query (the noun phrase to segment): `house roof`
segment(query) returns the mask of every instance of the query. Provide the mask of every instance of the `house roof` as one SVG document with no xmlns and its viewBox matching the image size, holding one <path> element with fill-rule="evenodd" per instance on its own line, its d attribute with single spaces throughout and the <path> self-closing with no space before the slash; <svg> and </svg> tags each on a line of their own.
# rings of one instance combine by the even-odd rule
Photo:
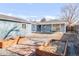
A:
<svg viewBox="0 0 79 59">
<path fill-rule="evenodd" d="M 53 20 L 46 21 L 34 22 L 31 23 L 33 24 L 60 24 L 65 23 L 65 25 L 67 21 L 63 20 L 51 19 Z"/>
<path fill-rule="evenodd" d="M 0 14 L 0 21 L 8 21 L 12 22 L 25 23 L 30 23 L 25 20 L 18 17 L 10 16 L 2 14 Z"/>
</svg>

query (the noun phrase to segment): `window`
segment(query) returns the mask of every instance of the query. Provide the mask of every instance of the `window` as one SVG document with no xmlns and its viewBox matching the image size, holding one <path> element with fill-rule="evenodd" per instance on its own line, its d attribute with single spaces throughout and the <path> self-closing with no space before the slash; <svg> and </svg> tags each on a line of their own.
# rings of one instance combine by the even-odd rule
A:
<svg viewBox="0 0 79 59">
<path fill-rule="evenodd" d="M 22 24 L 22 28 L 25 29 L 26 29 L 26 24 Z"/>
<path fill-rule="evenodd" d="M 41 25 L 37 25 L 37 31 L 40 32 L 41 32 Z"/>
<path fill-rule="evenodd" d="M 42 31 L 45 32 L 50 32 L 51 30 L 51 25 L 45 25 L 47 24 L 43 25 L 42 26 Z"/>
<path fill-rule="evenodd" d="M 53 24 L 53 31 L 60 31 L 60 25 L 58 24 Z"/>
</svg>

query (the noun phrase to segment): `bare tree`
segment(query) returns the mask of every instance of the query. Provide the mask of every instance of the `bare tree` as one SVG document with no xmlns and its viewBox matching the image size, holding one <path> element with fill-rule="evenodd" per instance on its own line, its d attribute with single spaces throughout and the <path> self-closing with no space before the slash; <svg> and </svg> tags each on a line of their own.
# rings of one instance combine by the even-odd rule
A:
<svg viewBox="0 0 79 59">
<path fill-rule="evenodd" d="M 66 20 L 68 24 L 68 27 L 71 27 L 71 24 L 74 24 L 72 23 L 79 19 L 79 4 L 68 4 L 64 6 L 61 10 L 62 19 Z"/>
</svg>

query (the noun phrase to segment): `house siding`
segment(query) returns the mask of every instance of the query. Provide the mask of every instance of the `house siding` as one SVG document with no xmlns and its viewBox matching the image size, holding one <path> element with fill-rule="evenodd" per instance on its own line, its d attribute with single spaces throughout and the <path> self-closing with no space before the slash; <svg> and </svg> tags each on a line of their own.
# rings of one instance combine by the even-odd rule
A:
<svg viewBox="0 0 79 59">
<path fill-rule="evenodd" d="M 0 39 L 2 39 L 7 35 L 8 31 L 14 27 L 18 27 L 13 31 L 11 31 L 13 32 L 9 34 L 14 36 L 18 35 L 21 36 L 25 36 L 26 34 L 31 33 L 31 25 L 29 24 L 24 24 L 26 25 L 26 29 L 23 29 L 22 26 L 23 23 L 12 22 L 6 21 L 0 21 Z"/>
<path fill-rule="evenodd" d="M 66 25 L 65 24 L 61 24 L 60 27 L 60 32 L 61 32 L 65 33 L 66 31 Z"/>
<path fill-rule="evenodd" d="M 66 24 L 64 23 L 60 23 L 62 24 L 32 24 L 32 32 L 52 32 L 50 33 L 55 32 L 61 32 L 65 33 L 66 31 Z M 54 26 L 54 25 L 58 25 L 59 26 Z M 39 27 L 40 25 L 40 29 Z M 57 30 L 56 31 L 56 29 L 57 29 Z"/>
<path fill-rule="evenodd" d="M 26 32 L 25 30 L 26 34 L 31 34 L 32 32 L 31 27 L 32 29 L 32 25 L 30 24 L 26 24 Z"/>
<path fill-rule="evenodd" d="M 79 24 L 75 25 L 75 30 L 78 34 L 79 32 Z"/>
<path fill-rule="evenodd" d="M 31 30 L 32 32 L 36 32 L 37 30 L 37 25 L 33 24 L 31 26 Z"/>
</svg>

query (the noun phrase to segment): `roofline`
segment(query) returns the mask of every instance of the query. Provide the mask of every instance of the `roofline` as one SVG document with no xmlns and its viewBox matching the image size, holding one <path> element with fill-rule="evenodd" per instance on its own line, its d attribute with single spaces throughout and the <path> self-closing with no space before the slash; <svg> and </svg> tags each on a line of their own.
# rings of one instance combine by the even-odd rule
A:
<svg viewBox="0 0 79 59">
<path fill-rule="evenodd" d="M 6 19 L 0 19 L 0 21 L 4 21 L 13 22 L 22 23 L 31 24 L 28 22 L 24 22 L 12 20 L 6 20 L 8 19 L 4 20 Z"/>
<path fill-rule="evenodd" d="M 35 25 L 44 24 L 64 24 L 62 23 L 67 24 L 67 22 L 47 22 L 49 23 L 45 22 L 40 22 L 42 23 L 38 22 L 35 22 L 30 24 L 37 24 Z"/>
<path fill-rule="evenodd" d="M 0 17 L 0 21 L 6 21 L 13 22 L 22 23 L 26 23 L 31 24 L 29 22 L 24 19 L 23 19 L 19 17 L 6 15 L 4 14 L 0 14 L 2 17 Z"/>
</svg>

